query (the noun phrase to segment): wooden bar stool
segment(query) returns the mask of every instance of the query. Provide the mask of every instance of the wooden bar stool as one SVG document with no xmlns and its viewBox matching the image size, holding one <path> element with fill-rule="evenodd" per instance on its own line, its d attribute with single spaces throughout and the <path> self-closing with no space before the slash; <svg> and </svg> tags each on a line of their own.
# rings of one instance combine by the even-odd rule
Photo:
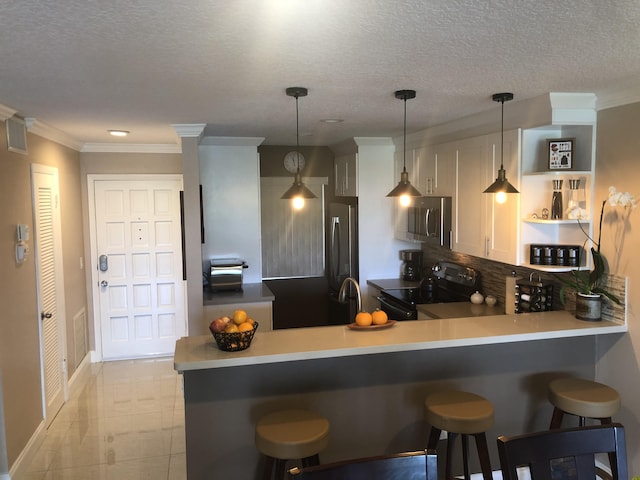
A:
<svg viewBox="0 0 640 480">
<path fill-rule="evenodd" d="M 585 379 L 568 377 L 556 379 L 550 382 L 548 388 L 548 398 L 554 409 L 549 429 L 560 429 L 565 413 L 579 417 L 579 426 L 584 427 L 586 418 L 598 419 L 602 425 L 612 424 L 612 416 L 619 410 L 621 402 L 619 394 L 615 389 L 603 384 Z M 609 453 L 610 466 L 612 470 L 613 478 L 618 478 L 615 455 Z"/>
<path fill-rule="evenodd" d="M 286 461 L 301 459 L 303 467 L 319 464 L 319 453 L 327 447 L 329 439 L 329 423 L 327 419 L 313 412 L 305 410 L 283 410 L 266 415 L 259 420 L 255 429 L 255 444 L 259 452 L 266 456 L 265 469 L 263 475 L 264 480 L 271 480 L 275 467 L 275 480 L 284 480 Z"/>
<path fill-rule="evenodd" d="M 565 413 L 579 417 L 579 426 L 585 426 L 585 418 L 599 419 L 601 424 L 611 424 L 613 415 L 619 410 L 621 401 L 618 392 L 609 386 L 593 381 L 577 378 L 559 378 L 550 382 L 548 388 L 548 398 L 554 409 L 550 425 L 550 429 L 560 428 Z"/>
<path fill-rule="evenodd" d="M 430 394 L 425 398 L 426 420 L 431 426 L 427 449 L 435 449 L 442 431 L 447 431 L 447 451 L 445 463 L 445 479 L 448 480 L 452 478 L 451 470 L 455 439 L 460 434 L 463 450 L 464 478 L 470 480 L 468 461 L 468 436 L 472 435 L 475 439 L 479 459 L 484 480 L 492 480 L 492 473 L 486 438 L 486 433 L 494 424 L 494 409 L 492 403 L 480 396 L 472 393 L 454 390 L 455 391 L 443 391 Z"/>
</svg>

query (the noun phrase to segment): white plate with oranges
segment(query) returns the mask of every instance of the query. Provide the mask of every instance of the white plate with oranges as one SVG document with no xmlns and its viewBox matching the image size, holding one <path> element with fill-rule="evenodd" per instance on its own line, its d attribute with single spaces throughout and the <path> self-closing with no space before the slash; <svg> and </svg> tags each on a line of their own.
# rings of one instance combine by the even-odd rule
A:
<svg viewBox="0 0 640 480">
<path fill-rule="evenodd" d="M 389 320 L 387 314 L 381 310 L 377 309 L 372 313 L 362 311 L 357 313 L 354 322 L 347 325 L 348 328 L 354 330 L 373 330 L 389 328 L 393 326 L 397 321 L 395 320 Z"/>
</svg>

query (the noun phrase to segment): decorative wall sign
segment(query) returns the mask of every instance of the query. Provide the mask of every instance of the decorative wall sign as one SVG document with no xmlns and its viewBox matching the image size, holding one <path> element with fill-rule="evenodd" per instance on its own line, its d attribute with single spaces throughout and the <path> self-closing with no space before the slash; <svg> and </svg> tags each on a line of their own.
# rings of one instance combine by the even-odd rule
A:
<svg viewBox="0 0 640 480">
<path fill-rule="evenodd" d="M 574 163 L 573 158 L 575 154 L 575 138 L 561 138 L 559 139 L 547 139 L 547 144 L 548 166 L 549 170 L 570 170 L 574 168 Z"/>
</svg>

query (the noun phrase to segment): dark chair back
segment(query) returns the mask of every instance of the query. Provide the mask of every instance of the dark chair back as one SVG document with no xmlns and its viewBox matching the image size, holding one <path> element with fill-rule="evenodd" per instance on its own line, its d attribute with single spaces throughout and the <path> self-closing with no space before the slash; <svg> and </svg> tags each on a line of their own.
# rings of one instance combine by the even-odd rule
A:
<svg viewBox="0 0 640 480">
<path fill-rule="evenodd" d="M 437 480 L 437 458 L 435 450 L 427 450 L 355 459 L 303 468 L 296 467 L 289 470 L 289 479 L 294 480 Z"/>
<path fill-rule="evenodd" d="M 610 424 L 576 428 L 551 430 L 510 437 L 500 436 L 497 441 L 503 480 L 517 480 L 518 467 L 529 467 L 531 480 L 572 479 L 579 480 L 596 478 L 595 454 L 607 453 L 614 479 L 627 480 L 626 446 L 623 426 L 619 424 Z"/>
</svg>

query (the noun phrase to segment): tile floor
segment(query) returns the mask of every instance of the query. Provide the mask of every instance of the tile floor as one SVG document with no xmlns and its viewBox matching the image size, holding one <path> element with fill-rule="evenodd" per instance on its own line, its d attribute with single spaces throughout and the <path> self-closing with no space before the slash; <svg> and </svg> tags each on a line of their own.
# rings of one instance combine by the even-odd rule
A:
<svg viewBox="0 0 640 480">
<path fill-rule="evenodd" d="M 25 475 L 14 480 L 74 480 L 78 479 L 119 480 L 159 479 L 186 480 L 186 469 L 184 427 L 184 408 L 181 377 L 173 370 L 173 358 L 93 363 L 86 368 L 74 386 L 70 399 L 62 408 L 48 430 L 44 441 Z"/>
</svg>

